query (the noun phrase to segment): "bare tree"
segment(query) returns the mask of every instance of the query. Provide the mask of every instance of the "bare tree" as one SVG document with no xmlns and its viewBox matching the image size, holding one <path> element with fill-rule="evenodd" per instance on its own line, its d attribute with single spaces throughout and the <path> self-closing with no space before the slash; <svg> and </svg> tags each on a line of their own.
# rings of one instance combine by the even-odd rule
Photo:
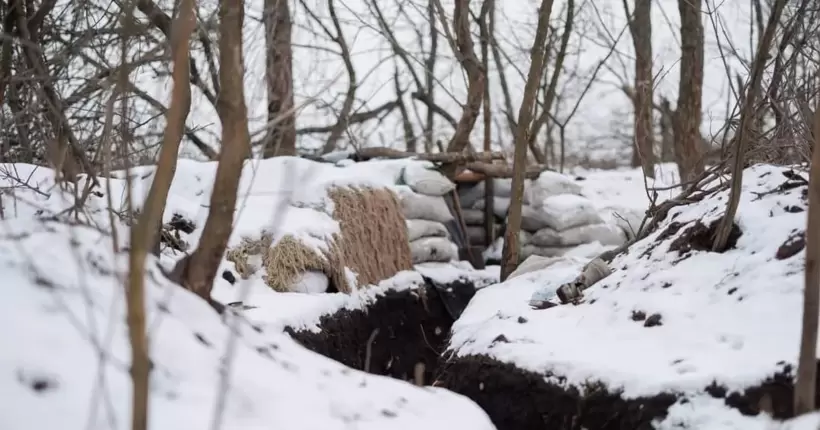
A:
<svg viewBox="0 0 820 430">
<path fill-rule="evenodd" d="M 799 415 L 810 412 L 815 409 L 817 361 L 816 354 L 818 330 L 818 312 L 820 312 L 820 238 L 818 234 L 820 230 L 820 152 L 818 142 L 820 142 L 820 102 L 816 105 L 813 123 L 814 148 L 812 156 L 809 179 L 808 218 L 805 234 L 806 246 L 806 259 L 804 275 L 804 292 L 802 326 L 801 340 L 797 373 L 794 395 L 794 415 Z"/>
<path fill-rule="evenodd" d="M 531 52 L 531 64 L 525 85 L 523 99 L 519 109 L 516 131 L 513 168 L 512 191 L 502 255 L 500 280 L 503 281 L 517 268 L 519 256 L 519 235 L 521 224 L 524 183 L 524 179 L 526 172 L 526 158 L 529 140 L 530 127 L 533 120 L 533 112 L 544 65 L 543 64 L 546 50 L 545 46 L 550 18 L 553 4 L 553 0 L 542 0 L 539 8 L 537 26 Z"/>
<path fill-rule="evenodd" d="M 291 40 L 292 28 L 291 16 L 288 0 L 265 0 L 264 20 L 266 37 L 266 75 L 268 102 L 268 129 L 265 141 L 265 158 L 277 155 L 296 155 L 296 132 L 294 106 L 293 81 L 293 68 L 292 64 L 293 56 Z"/>
<path fill-rule="evenodd" d="M 730 195 L 726 210 L 717 229 L 712 246 L 712 250 L 718 252 L 725 250 L 732 228 L 739 203 L 742 186 L 742 179 L 746 156 L 746 149 L 751 139 L 752 129 L 757 113 L 757 103 L 761 89 L 761 84 L 771 45 L 781 16 L 787 0 L 775 0 L 766 28 L 760 40 L 752 66 L 750 82 L 747 86 L 745 95 L 742 99 L 743 103 L 738 131 L 734 139 L 734 150 L 731 168 L 732 177 Z"/>
<path fill-rule="evenodd" d="M 653 95 L 652 49 L 651 0 L 635 0 L 634 12 L 630 14 L 627 1 L 623 0 L 623 7 L 627 17 L 635 51 L 635 96 L 633 100 L 634 114 L 634 149 L 632 159 L 632 167 L 642 166 L 645 177 L 654 177 L 654 139 L 652 115 Z"/>
<path fill-rule="evenodd" d="M 144 292 L 145 261 L 148 251 L 157 239 L 168 193 L 175 172 L 179 145 L 185 129 L 185 121 L 190 109 L 191 97 L 189 78 L 189 41 L 196 24 L 194 0 L 182 0 L 180 7 L 180 12 L 173 25 L 175 29 L 172 42 L 173 74 L 174 86 L 159 160 L 150 189 L 137 223 L 131 230 L 131 247 L 129 255 L 129 273 L 127 293 L 128 311 L 128 322 L 132 353 L 132 377 L 134 384 L 132 430 L 147 430 L 148 410 L 149 376 L 150 368 L 146 335 Z M 126 26 L 132 18 L 129 8 L 125 14 Z"/>
<path fill-rule="evenodd" d="M 469 138 L 479 114 L 486 84 L 486 72 L 476 54 L 470 28 L 470 0 L 455 0 L 453 23 L 455 37 L 448 29 L 443 8 L 439 0 L 434 0 L 440 19 L 445 30 L 445 34 L 461 66 L 467 75 L 468 84 L 467 93 L 467 99 L 462 111 L 462 115 L 457 124 L 455 132 L 447 147 L 447 152 L 462 152 L 470 143 Z"/>
<path fill-rule="evenodd" d="M 680 73 L 677 108 L 673 116 L 675 158 L 678 165 L 681 181 L 686 182 L 693 180 L 704 171 L 704 161 L 700 149 L 702 142 L 700 130 L 702 111 L 702 98 L 704 55 L 704 31 L 701 19 L 701 0 L 677 0 L 681 19 L 681 50 Z"/>
<path fill-rule="evenodd" d="M 244 92 L 244 67 L 242 47 L 242 32 L 244 17 L 244 2 L 235 0 L 221 0 L 219 6 L 219 40 L 220 62 L 219 73 L 221 90 L 218 96 L 218 111 L 222 127 L 222 150 L 220 154 L 210 201 L 209 213 L 204 226 L 200 242 L 181 271 L 182 284 L 213 305 L 214 303 L 210 296 L 213 281 L 227 245 L 233 226 L 239 181 L 241 177 L 243 164 L 250 154 L 250 138 Z"/>
</svg>

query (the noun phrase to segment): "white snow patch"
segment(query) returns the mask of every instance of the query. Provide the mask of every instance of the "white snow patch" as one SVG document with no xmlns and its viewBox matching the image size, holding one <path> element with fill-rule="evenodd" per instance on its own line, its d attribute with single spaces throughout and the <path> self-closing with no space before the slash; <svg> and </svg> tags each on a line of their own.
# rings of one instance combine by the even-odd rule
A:
<svg viewBox="0 0 820 430">
<path fill-rule="evenodd" d="M 714 381 L 734 391 L 755 385 L 797 360 L 801 322 L 804 251 L 783 260 L 775 259 L 778 248 L 794 234 L 805 230 L 806 214 L 790 207 L 806 208 L 802 186 L 781 192 L 773 191 L 787 180 L 783 168 L 760 164 L 746 170 L 740 206 L 736 221 L 743 232 L 735 248 L 722 253 L 696 251 L 686 258 L 669 249 L 671 243 L 696 221 L 709 225 L 723 215 L 729 191 L 724 191 L 699 203 L 672 209 L 657 231 L 635 245 L 613 262 L 614 273 L 586 291 L 584 303 L 533 311 L 527 303 L 533 293 L 553 289 L 577 276 L 585 260 L 575 259 L 480 290 L 455 325 L 450 346 L 458 355 L 485 354 L 534 372 L 566 378 L 566 384 L 582 387 L 586 381 L 598 381 L 630 398 L 673 391 L 694 397 Z M 649 327 L 631 317 L 638 310 L 648 315 L 661 314 L 661 326 Z M 657 239 L 673 221 L 683 225 L 678 232 L 662 240 Z M 493 342 L 502 333 L 510 342 Z M 518 317 L 524 317 L 527 323 L 518 323 Z"/>
<path fill-rule="evenodd" d="M 468 399 L 441 389 L 415 387 L 406 383 L 356 371 L 302 348 L 280 330 L 253 327 L 243 318 L 229 313 L 223 322 L 203 300 L 169 282 L 160 274 L 155 259 L 149 258 L 146 275 L 146 308 L 152 363 L 149 424 L 152 429 L 210 429 L 219 393 L 226 393 L 221 428 L 240 429 L 286 428 L 293 429 L 449 429 L 457 425 L 473 429 L 494 429 L 484 412 Z M 0 351 L 0 428 L 123 429 L 130 428 L 131 382 L 129 374 L 130 352 L 124 302 L 125 254 L 113 255 L 109 237 L 91 228 L 19 219 L 0 222 L 0 265 L 6 293 L 0 305 Z M 222 373 L 232 332 L 236 337 L 227 373 Z M 294 294 L 307 301 L 316 296 Z"/>
</svg>

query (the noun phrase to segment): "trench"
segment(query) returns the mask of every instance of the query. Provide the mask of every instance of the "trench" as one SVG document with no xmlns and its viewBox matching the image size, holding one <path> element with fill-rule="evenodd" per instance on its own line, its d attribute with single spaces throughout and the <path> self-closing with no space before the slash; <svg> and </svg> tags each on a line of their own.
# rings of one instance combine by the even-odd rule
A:
<svg viewBox="0 0 820 430">
<path fill-rule="evenodd" d="M 654 428 L 653 422 L 664 418 L 669 408 L 677 402 L 687 402 L 676 393 L 662 393 L 654 396 L 625 400 L 618 391 L 610 391 L 602 384 L 591 382 L 580 388 L 564 386 L 559 375 L 540 375 L 482 355 L 455 356 L 446 350 L 452 324 L 475 293 L 474 285 L 464 280 L 442 286 L 427 279 L 425 285 L 415 289 L 388 292 L 365 309 L 344 309 L 321 318 L 318 332 L 286 329 L 295 340 L 311 350 L 353 368 L 421 385 L 432 385 L 450 390 L 470 398 L 484 410 L 499 430 L 648 430 Z M 748 388 L 742 392 L 731 392 L 715 383 L 703 389 L 745 415 L 756 415 L 764 411 L 779 419 L 793 417 L 793 369 L 784 363 L 780 370 L 757 386 Z"/>
</svg>

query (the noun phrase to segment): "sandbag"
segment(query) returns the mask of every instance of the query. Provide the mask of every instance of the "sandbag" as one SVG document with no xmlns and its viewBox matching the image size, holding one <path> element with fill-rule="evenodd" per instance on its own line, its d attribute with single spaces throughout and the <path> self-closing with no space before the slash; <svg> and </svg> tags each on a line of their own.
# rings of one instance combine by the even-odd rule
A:
<svg viewBox="0 0 820 430">
<path fill-rule="evenodd" d="M 485 181 L 482 181 L 472 186 L 462 186 L 459 190 L 459 194 L 462 207 L 474 207 L 477 201 L 484 201 L 485 191 Z M 508 198 L 511 196 L 511 179 L 503 178 L 497 178 L 493 180 L 494 187 L 493 192 L 493 198 L 503 197 Z M 524 203 L 528 203 L 529 199 L 526 192 L 532 181 L 526 179 L 524 183 L 525 192 L 523 197 Z"/>
<path fill-rule="evenodd" d="M 484 226 L 471 225 L 466 227 L 466 231 L 471 245 L 482 244 L 487 243 Z M 497 235 L 500 230 L 500 225 L 496 224 L 494 230 Z"/>
<path fill-rule="evenodd" d="M 600 211 L 602 217 L 607 223 L 619 226 L 625 233 L 629 240 L 634 240 L 645 217 L 645 211 L 637 209 L 624 207 L 612 206 L 608 206 Z"/>
<path fill-rule="evenodd" d="M 316 294 L 325 293 L 329 286 L 330 281 L 327 275 L 318 271 L 309 270 L 298 275 L 291 284 L 289 290 L 295 292 L 310 294 Z"/>
<path fill-rule="evenodd" d="M 413 265 L 426 262 L 449 262 L 458 258 L 458 250 L 455 244 L 445 238 L 437 237 L 428 237 L 415 240 L 410 242 L 410 247 Z"/>
<path fill-rule="evenodd" d="M 430 196 L 442 196 L 452 191 L 456 185 L 445 176 L 434 168 L 433 164 L 428 162 L 412 162 L 403 168 L 401 177 L 403 182 L 417 193 Z"/>
<path fill-rule="evenodd" d="M 402 209 L 405 219 L 419 219 L 444 223 L 448 222 L 454 218 L 444 198 L 440 196 L 436 197 L 420 194 L 400 188 L 399 193 Z"/>
<path fill-rule="evenodd" d="M 484 211 L 477 209 L 462 209 L 462 216 L 466 225 L 483 225 L 484 219 Z"/>
<path fill-rule="evenodd" d="M 509 197 L 494 197 L 493 202 L 493 213 L 498 217 L 503 219 L 507 217 L 507 215 L 511 200 Z M 483 211 L 485 206 L 485 201 L 482 199 L 476 202 L 471 209 L 475 209 Z"/>
<path fill-rule="evenodd" d="M 449 233 L 445 225 L 441 223 L 433 221 L 417 219 L 406 220 L 408 239 L 410 242 L 425 237 L 442 237 L 449 238 Z"/>
<path fill-rule="evenodd" d="M 545 269 L 553 265 L 558 262 L 563 261 L 567 257 L 544 257 L 537 255 L 531 255 L 524 260 L 508 277 L 507 280 L 529 273 Z"/>
<path fill-rule="evenodd" d="M 525 195 L 529 203 L 538 206 L 547 198 L 563 194 L 581 195 L 582 191 L 582 187 L 571 178 L 563 174 L 551 171 L 544 171 L 527 187 L 525 187 Z"/>
<path fill-rule="evenodd" d="M 537 231 L 547 227 L 560 231 L 583 225 L 602 223 L 603 220 L 592 202 L 584 197 L 568 194 L 564 194 L 546 198 L 540 207 L 525 205 L 522 209 L 522 228 L 528 231 Z"/>
<path fill-rule="evenodd" d="M 616 224 L 598 223 L 570 228 L 563 231 L 558 231 L 549 227 L 538 230 L 532 237 L 531 243 L 538 246 L 571 246 L 597 242 L 603 245 L 613 245 L 618 246 L 623 244 L 628 240 L 625 231 Z"/>
<path fill-rule="evenodd" d="M 535 255 L 543 257 L 558 257 L 562 256 L 574 248 L 572 247 L 543 247 L 530 244 L 521 247 L 521 253 L 520 251 L 519 261 L 521 261 Z"/>
</svg>

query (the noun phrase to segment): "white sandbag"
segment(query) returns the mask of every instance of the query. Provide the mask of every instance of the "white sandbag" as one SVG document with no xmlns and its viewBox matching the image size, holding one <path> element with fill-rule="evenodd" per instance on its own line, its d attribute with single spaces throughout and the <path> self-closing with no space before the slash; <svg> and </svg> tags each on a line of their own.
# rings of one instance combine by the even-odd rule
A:
<svg viewBox="0 0 820 430">
<path fill-rule="evenodd" d="M 545 269 L 567 258 L 565 257 L 544 257 L 537 255 L 531 255 L 524 260 L 508 277 L 507 279 L 514 278 L 529 273 Z"/>
<path fill-rule="evenodd" d="M 410 242 L 425 237 L 442 237 L 449 238 L 449 233 L 445 225 L 439 222 L 417 219 L 406 220 L 408 239 Z"/>
<path fill-rule="evenodd" d="M 535 255 L 545 257 L 559 257 L 564 255 L 573 249 L 573 247 L 542 247 L 529 244 L 522 246 L 520 254 L 519 260 L 525 259 Z"/>
<path fill-rule="evenodd" d="M 600 211 L 602 217 L 607 223 L 616 225 L 623 229 L 629 240 L 633 240 L 636 236 L 645 216 L 645 211 L 633 208 L 614 206 L 608 206 Z"/>
<path fill-rule="evenodd" d="M 591 201 L 583 197 L 570 194 L 561 194 L 544 199 L 543 205 L 538 207 L 526 205 L 522 209 L 522 228 L 528 231 L 537 231 L 547 227 L 560 231 L 583 225 L 602 223 L 604 221 Z"/>
<path fill-rule="evenodd" d="M 327 291 L 330 282 L 328 277 L 323 272 L 309 270 L 298 275 L 298 276 L 290 286 L 290 291 L 309 294 L 319 294 L 324 293 Z"/>
<path fill-rule="evenodd" d="M 553 196 L 564 194 L 581 195 L 582 191 L 582 187 L 571 178 L 563 174 L 551 171 L 544 171 L 527 187 L 525 187 L 525 195 L 529 203 L 537 206 L 546 199 Z"/>
<path fill-rule="evenodd" d="M 484 219 L 484 211 L 477 209 L 462 209 L 462 216 L 466 225 L 483 225 Z"/>
<path fill-rule="evenodd" d="M 510 204 L 511 200 L 509 197 L 494 197 L 493 202 L 493 212 L 497 217 L 502 218 L 506 218 Z M 481 199 L 474 204 L 472 208 L 483 211 L 485 206 L 485 200 Z"/>
<path fill-rule="evenodd" d="M 626 232 L 616 224 L 599 223 L 574 227 L 563 231 L 558 231 L 549 227 L 539 230 L 533 235 L 531 243 L 538 246 L 571 246 L 589 243 L 598 242 L 604 245 L 613 245 L 618 246 L 624 244 L 627 240 Z"/>
<path fill-rule="evenodd" d="M 459 189 L 459 194 L 462 207 L 474 207 L 478 201 L 483 201 L 485 194 L 485 181 L 482 181 L 471 187 L 463 187 Z M 493 192 L 494 198 L 501 197 L 509 198 L 511 195 L 511 179 L 497 178 L 493 180 L 494 187 Z M 523 197 L 524 203 L 528 203 L 529 201 L 526 191 L 532 181 L 526 179 L 524 183 L 525 192 Z"/>
<path fill-rule="evenodd" d="M 456 185 L 434 167 L 432 163 L 426 162 L 413 162 L 406 165 L 402 172 L 402 181 L 416 192 L 424 195 L 433 196 L 442 196 L 452 191 Z"/>
<path fill-rule="evenodd" d="M 439 237 L 428 237 L 415 240 L 410 242 L 410 247 L 413 265 L 426 262 L 446 262 L 458 259 L 458 249 L 456 245 L 448 239 Z"/>
<path fill-rule="evenodd" d="M 416 193 L 404 188 L 399 188 L 399 197 L 402 207 L 402 211 L 406 219 L 420 219 L 444 223 L 452 220 L 454 218 L 444 197 L 436 197 Z"/>
</svg>

